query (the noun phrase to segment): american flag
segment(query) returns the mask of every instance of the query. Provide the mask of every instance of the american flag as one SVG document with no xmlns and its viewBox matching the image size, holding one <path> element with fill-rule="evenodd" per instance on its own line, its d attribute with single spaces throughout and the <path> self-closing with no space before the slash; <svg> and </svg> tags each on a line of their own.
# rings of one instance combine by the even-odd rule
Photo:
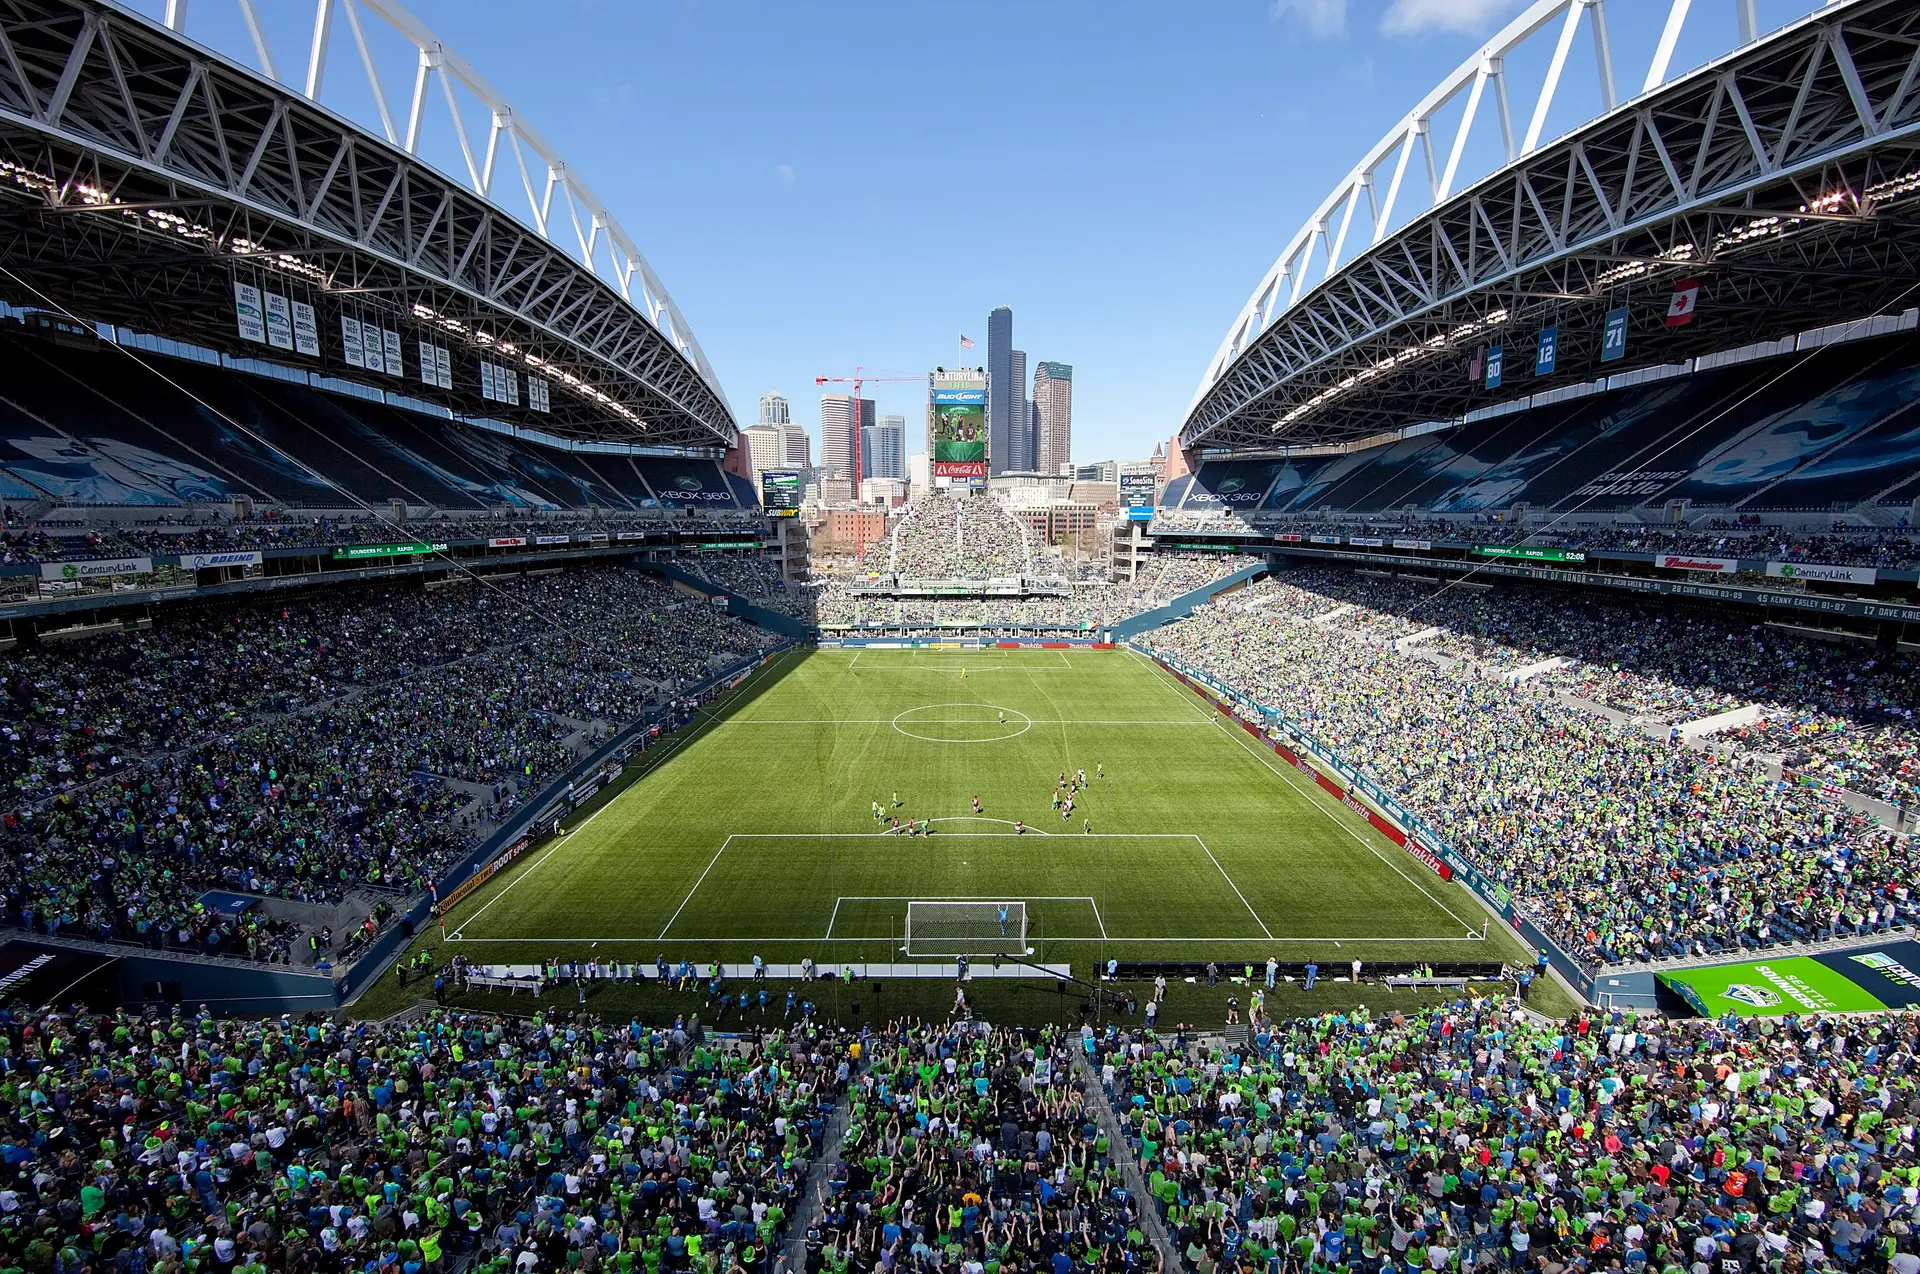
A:
<svg viewBox="0 0 1920 1274">
<path fill-rule="evenodd" d="M 966 349 L 970 349 L 974 348 L 975 343 L 969 338 L 963 334 L 960 334 L 959 341 L 961 348 Z"/>
</svg>

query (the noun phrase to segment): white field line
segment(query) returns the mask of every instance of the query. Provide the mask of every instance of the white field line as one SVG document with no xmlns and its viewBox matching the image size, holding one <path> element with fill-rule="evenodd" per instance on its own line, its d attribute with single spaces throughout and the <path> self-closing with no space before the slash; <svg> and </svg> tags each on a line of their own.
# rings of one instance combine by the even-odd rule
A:
<svg viewBox="0 0 1920 1274">
<path fill-rule="evenodd" d="M 710 860 L 706 867 L 685 896 L 662 930 L 657 940 L 663 940 L 688 903 L 697 891 L 734 837 L 729 835 Z"/>
<path fill-rule="evenodd" d="M 918 894 L 890 896 L 837 896 L 824 941 L 882 941 L 882 939 L 837 939 L 833 937 L 833 930 L 841 904 L 848 901 L 860 902 L 869 901 L 945 901 L 1020 902 L 1083 901 L 1088 903 L 1099 928 L 1101 939 L 1106 939 L 1106 930 L 1094 897 L 1082 895 L 1070 896 L 1022 896 L 1015 898 L 979 895 L 943 895 Z"/>
<path fill-rule="evenodd" d="M 736 718 L 717 723 L 713 728 L 722 729 L 732 726 L 782 725 L 803 726 L 836 725 L 883 725 L 892 723 L 893 718 L 822 718 L 800 719 L 774 718 Z M 1204 721 L 1151 719 L 1131 720 L 1064 719 L 1030 718 L 1033 725 L 1130 726 L 1175 726 L 1185 728 L 1208 723 Z M 940 725 L 961 724 L 965 725 L 984 724 L 978 721 L 917 721 L 913 724 Z"/>
<path fill-rule="evenodd" d="M 1270 942 L 1295 945 L 1330 944 L 1462 943 L 1483 941 L 1477 934 L 1452 937 L 1324 937 L 1320 936 L 1268 937 L 1263 935 L 1195 937 L 1058 937 L 1045 939 L 1050 943 L 1118 942 L 1131 944 L 1162 943 L 1231 943 L 1242 944 Z M 641 943 L 655 945 L 711 945 L 722 942 L 743 944 L 846 943 L 866 943 L 885 942 L 885 938 L 815 937 L 672 938 L 567 936 L 546 938 L 514 937 L 466 938 L 462 942 L 473 944 Z"/>
<path fill-rule="evenodd" d="M 1261 928 L 1267 938 L 1272 939 L 1273 935 L 1262 919 L 1248 901 L 1238 886 L 1217 859 L 1201 837 L 1194 834 L 1193 838 L 1201 847 L 1220 874 Z"/>
<path fill-rule="evenodd" d="M 1222 721 L 1230 736 L 1271 771 L 1285 779 L 1291 787 L 1307 796 L 1309 802 L 1352 839 L 1367 849 L 1458 923 L 1477 941 L 1481 933 L 1441 898 L 1433 893 L 1420 878 L 1406 869 L 1401 862 L 1383 852 L 1367 838 L 1362 836 L 1316 797 L 1321 791 L 1317 784 L 1304 786 L 1291 767 L 1274 763 L 1263 749 L 1250 745 L 1236 717 Z M 1184 687 L 1168 682 L 1166 670 L 1152 660 L 1146 660 L 1159 675 L 1159 680 L 1185 699 Z M 1205 720 L 1207 715 L 1189 700 L 1194 711 Z"/>
</svg>

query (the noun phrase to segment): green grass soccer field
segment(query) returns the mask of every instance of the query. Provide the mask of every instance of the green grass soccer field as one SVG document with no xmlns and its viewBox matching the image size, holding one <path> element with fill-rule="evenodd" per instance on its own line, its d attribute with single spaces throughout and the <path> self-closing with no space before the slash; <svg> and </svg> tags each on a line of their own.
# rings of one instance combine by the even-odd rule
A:
<svg viewBox="0 0 1920 1274">
<path fill-rule="evenodd" d="M 1106 958 L 1260 960 L 1515 959 L 1523 954 L 1497 927 L 1483 940 L 1485 914 L 1459 886 L 1445 883 L 1201 701 L 1149 661 L 1125 651 L 869 650 L 787 654 L 762 670 L 697 728 L 647 754 L 648 774 L 464 901 L 446 920 L 446 933 L 471 960 L 494 963 L 584 956 L 651 962 L 654 957 L 832 963 L 899 958 L 909 900 L 981 900 L 1022 902 L 1035 958 L 1088 970 Z M 1068 818 L 1051 807 L 1059 776 L 1085 770 L 1089 781 Z M 893 818 L 930 821 L 932 836 L 889 834 Z"/>
</svg>

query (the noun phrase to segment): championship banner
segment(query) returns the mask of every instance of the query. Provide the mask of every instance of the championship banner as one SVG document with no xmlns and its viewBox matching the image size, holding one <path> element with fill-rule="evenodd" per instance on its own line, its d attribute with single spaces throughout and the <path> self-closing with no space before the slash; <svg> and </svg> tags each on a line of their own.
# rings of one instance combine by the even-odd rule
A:
<svg viewBox="0 0 1920 1274">
<path fill-rule="evenodd" d="M 1776 1016 L 1785 1014 L 1869 1011 L 1920 1006 L 1920 942 L 1898 941 L 1851 950 L 1722 965 L 1658 974 L 1659 980 L 1702 1015 Z"/>
</svg>

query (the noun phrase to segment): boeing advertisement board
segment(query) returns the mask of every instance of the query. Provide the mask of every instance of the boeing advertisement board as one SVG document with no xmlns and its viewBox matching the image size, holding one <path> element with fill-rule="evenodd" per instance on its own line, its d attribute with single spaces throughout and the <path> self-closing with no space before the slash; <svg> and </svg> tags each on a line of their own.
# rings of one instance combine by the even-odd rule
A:
<svg viewBox="0 0 1920 1274">
<path fill-rule="evenodd" d="M 986 478 L 988 474 L 988 429 L 986 419 L 987 386 L 984 379 L 971 374 L 964 378 L 946 374 L 937 374 L 931 379 L 928 424 L 932 476 L 951 478 Z"/>
</svg>

